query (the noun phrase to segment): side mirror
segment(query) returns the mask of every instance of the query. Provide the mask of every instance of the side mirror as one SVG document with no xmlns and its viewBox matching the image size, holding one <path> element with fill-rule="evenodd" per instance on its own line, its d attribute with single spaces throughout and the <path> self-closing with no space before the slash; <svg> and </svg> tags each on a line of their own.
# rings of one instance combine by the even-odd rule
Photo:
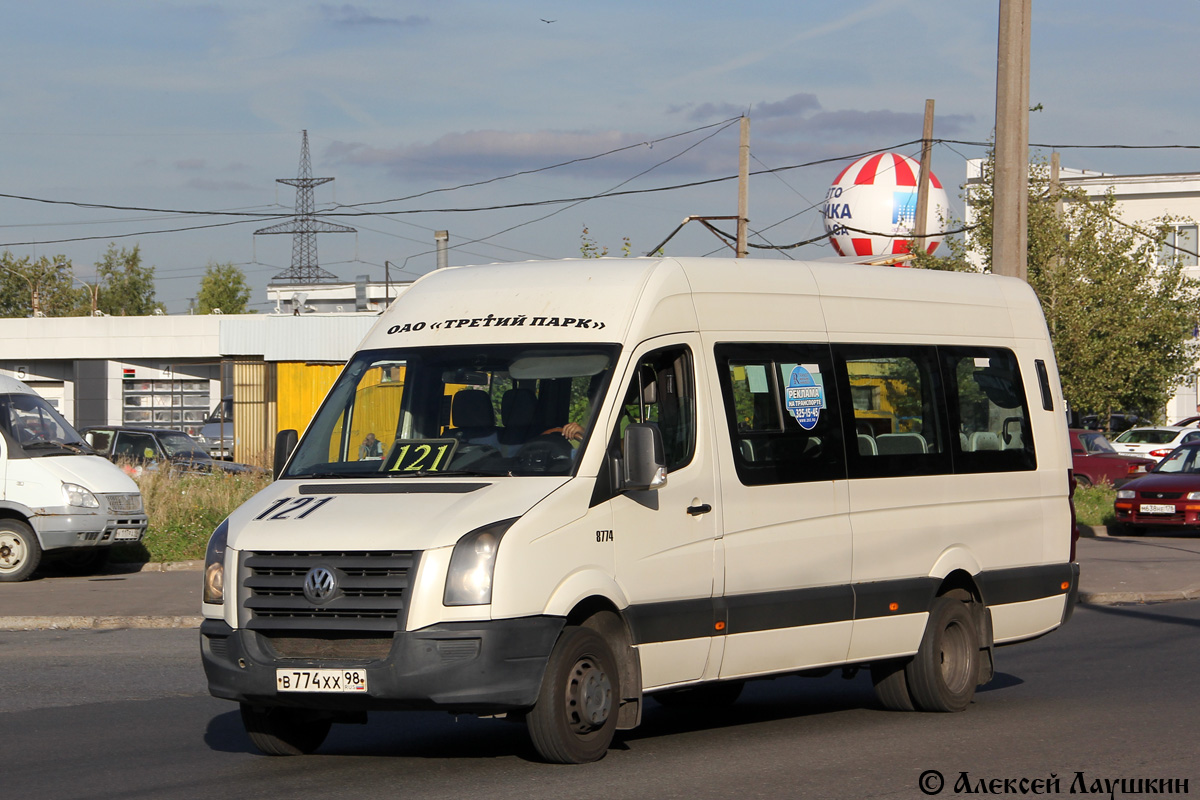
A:
<svg viewBox="0 0 1200 800">
<path fill-rule="evenodd" d="M 667 482 L 667 471 L 665 463 L 665 452 L 661 432 L 656 425 L 648 423 L 635 423 L 628 426 L 624 432 L 622 444 L 621 491 L 631 491 L 655 489 L 665 486 Z"/>
<path fill-rule="evenodd" d="M 275 441 L 273 459 L 273 478 L 278 479 L 288 459 L 296 447 L 298 440 L 298 432 L 294 429 L 286 429 L 278 432 Z"/>
</svg>

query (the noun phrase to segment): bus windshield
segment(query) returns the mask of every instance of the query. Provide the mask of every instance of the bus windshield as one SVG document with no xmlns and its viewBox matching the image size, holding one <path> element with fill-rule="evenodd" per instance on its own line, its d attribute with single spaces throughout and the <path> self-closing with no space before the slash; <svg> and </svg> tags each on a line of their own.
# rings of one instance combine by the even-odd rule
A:
<svg viewBox="0 0 1200 800">
<path fill-rule="evenodd" d="M 433 475 L 571 475 L 591 432 L 598 402 L 610 378 L 619 348 L 615 345 L 551 345 L 541 344 L 440 347 L 365 351 L 356 355 L 341 374 L 297 449 L 283 477 L 423 477 Z"/>
</svg>

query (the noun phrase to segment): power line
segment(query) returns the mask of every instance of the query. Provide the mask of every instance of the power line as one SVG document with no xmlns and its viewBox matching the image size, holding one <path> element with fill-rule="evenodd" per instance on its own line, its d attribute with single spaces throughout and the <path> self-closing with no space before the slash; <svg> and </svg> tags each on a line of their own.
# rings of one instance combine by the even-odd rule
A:
<svg viewBox="0 0 1200 800">
<path fill-rule="evenodd" d="M 229 226 L 251 221 L 284 220 L 294 215 L 266 212 L 217 210 L 207 211 L 122 205 L 66 200 L 58 200 L 6 193 L 0 193 L 0 198 L 55 205 L 66 205 L 83 208 L 188 216 L 233 216 L 246 218 L 228 222 L 139 231 L 121 234 L 0 243 L 0 247 L 47 245 L 185 232 Z M 574 205 L 592 200 L 685 190 L 736 180 L 737 174 L 656 187 L 618 191 L 611 189 L 597 194 L 493 205 L 412 209 L 387 211 L 314 211 L 314 217 L 346 217 L 373 216 L 391 218 L 399 216 L 432 213 L 473 213 L 557 205 Z M 439 192 L 448 192 L 594 159 L 633 148 L 645 146 L 647 142 L 532 170 L 527 170 L 473 183 L 433 190 L 409 197 L 332 207 L 348 209 L 401 201 Z M 842 155 L 774 168 L 767 168 L 751 172 L 755 176 L 770 175 L 853 159 L 885 150 L 894 150 L 922 143 L 918 139 L 848 155 Z M 1125 150 L 1200 149 L 1200 145 L 1169 144 L 1165 145 L 1125 145 L 1113 144 L 1085 145 L 1031 143 L 1031 147 L 1059 149 L 1121 149 Z M 933 139 L 932 143 L 989 148 L 994 144 L 986 142 L 946 139 Z M 722 122 L 654 140 L 660 142 L 731 122 Z M 815 203 L 804 211 L 817 208 Z M 491 235 L 498 236 L 512 228 Z M 472 240 L 478 242 L 490 237 Z"/>
</svg>

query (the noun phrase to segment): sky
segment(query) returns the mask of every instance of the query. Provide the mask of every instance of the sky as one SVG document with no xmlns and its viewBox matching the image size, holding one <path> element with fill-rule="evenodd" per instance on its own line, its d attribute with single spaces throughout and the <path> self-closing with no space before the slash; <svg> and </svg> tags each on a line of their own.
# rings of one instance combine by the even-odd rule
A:
<svg viewBox="0 0 1200 800">
<path fill-rule="evenodd" d="M 187 313 L 207 265 L 232 263 L 244 271 L 253 289 L 252 309 L 270 311 L 266 284 L 292 264 L 292 236 L 253 234 L 290 218 L 297 190 L 276 180 L 299 175 L 302 132 L 307 130 L 313 177 L 335 179 L 312 189 L 317 211 L 327 220 L 357 230 L 317 236 L 319 266 L 343 280 L 411 280 L 436 267 L 434 231 L 449 230 L 451 265 L 579 256 L 584 236 L 613 255 L 643 255 L 669 236 L 688 215 L 736 216 L 739 116 L 750 116 L 750 242 L 777 247 L 819 239 L 789 250 L 754 249 L 750 257 L 818 258 L 835 255 L 822 234 L 821 204 L 838 173 L 858 155 L 886 150 L 919 157 L 925 101 L 935 100 L 933 165 L 959 217 L 966 159 L 984 156 L 994 130 L 998 2 L 950 0 L 776 1 L 479 0 L 315 2 L 132 0 L 99 2 L 1 0 L 0 53 L 0 252 L 65 259 L 85 282 L 110 245 L 138 249 L 170 314 Z M 1196 149 L 1200 142 L 1194 48 L 1200 37 L 1200 1 L 1034 0 L 1032 21 L 1030 141 L 1035 158 L 1060 149 L 1063 166 L 1119 174 L 1200 172 Z M 693 222 L 671 239 L 665 252 L 682 257 L 731 254 L 720 238 Z"/>
</svg>

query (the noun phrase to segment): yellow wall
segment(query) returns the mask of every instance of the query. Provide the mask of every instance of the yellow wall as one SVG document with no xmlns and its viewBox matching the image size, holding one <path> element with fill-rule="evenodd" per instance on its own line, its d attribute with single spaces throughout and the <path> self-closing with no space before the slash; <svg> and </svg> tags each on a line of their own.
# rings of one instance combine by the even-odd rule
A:
<svg viewBox="0 0 1200 800">
<path fill-rule="evenodd" d="M 302 433 L 311 420 L 324 397 L 342 370 L 344 365 L 296 362 L 278 362 L 277 367 L 277 430 L 294 429 Z"/>
</svg>

